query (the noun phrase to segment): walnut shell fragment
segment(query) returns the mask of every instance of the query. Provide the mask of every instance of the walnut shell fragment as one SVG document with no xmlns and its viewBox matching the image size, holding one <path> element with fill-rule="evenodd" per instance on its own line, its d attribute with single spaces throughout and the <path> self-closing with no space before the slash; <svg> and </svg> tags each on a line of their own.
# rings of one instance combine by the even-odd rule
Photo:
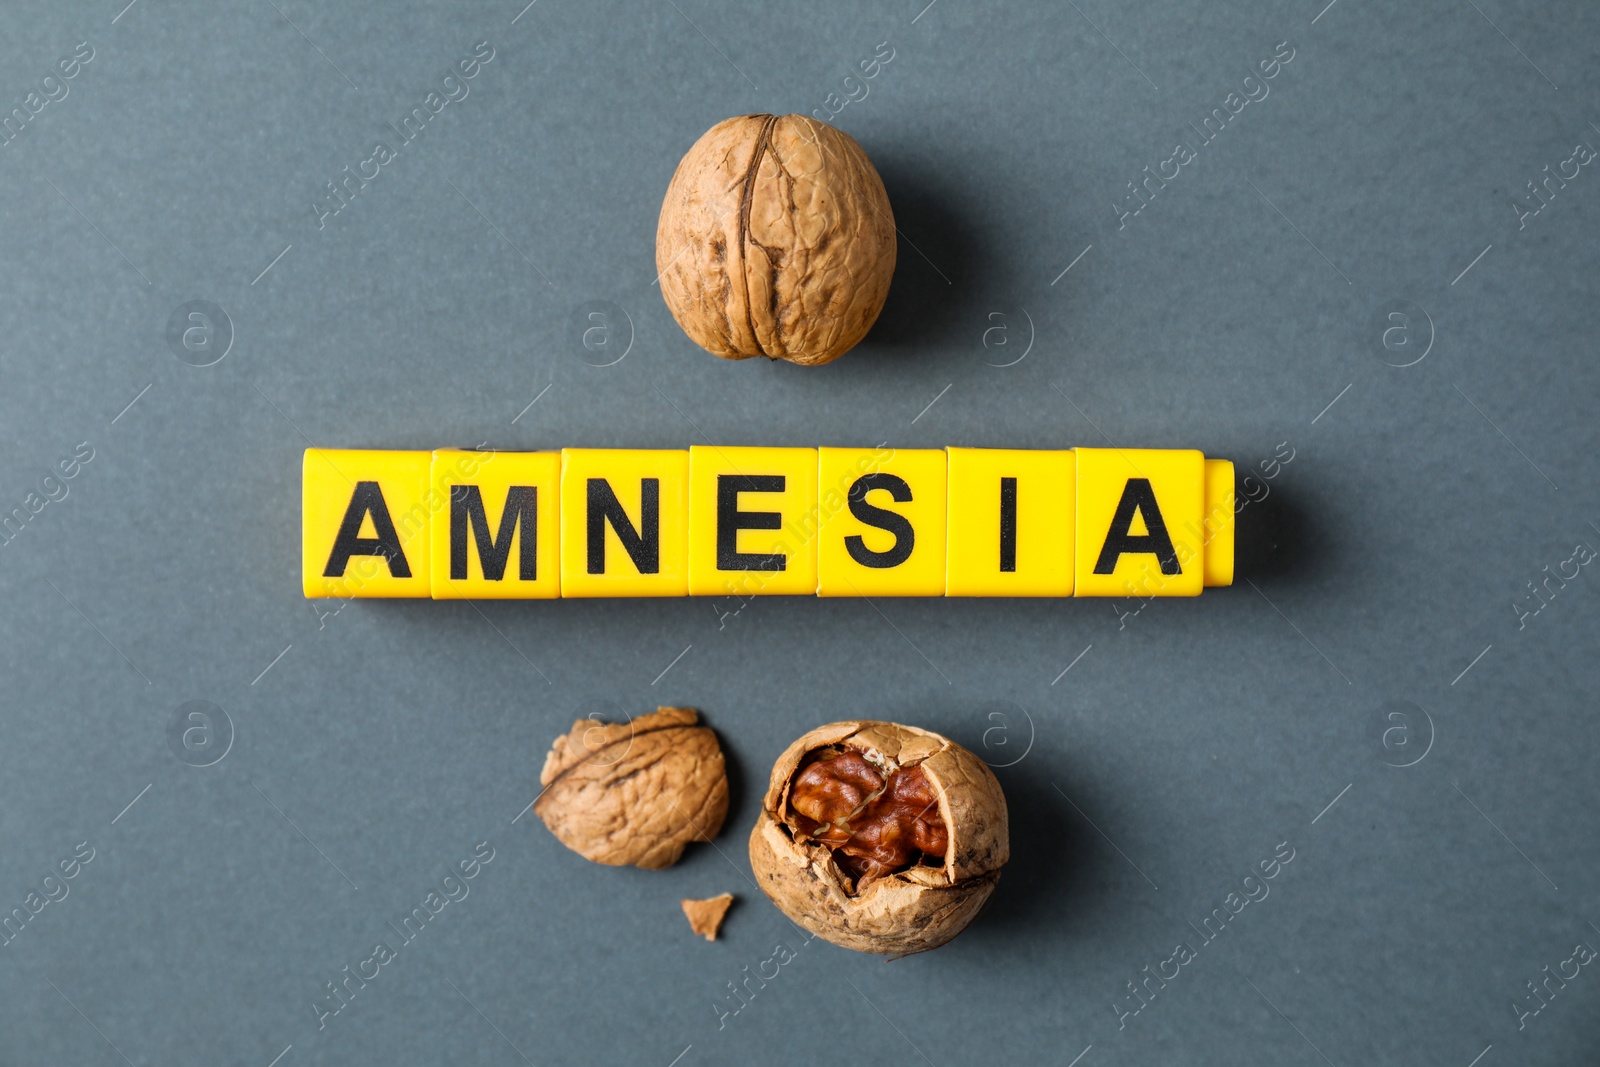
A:
<svg viewBox="0 0 1600 1067">
<path fill-rule="evenodd" d="M 715 897 L 706 899 L 685 899 L 680 902 L 694 935 L 705 937 L 708 941 L 715 941 L 722 922 L 734 899 L 732 893 L 724 893 Z"/>
<path fill-rule="evenodd" d="M 899 956 L 939 947 L 958 935 L 984 907 L 1009 857 L 1007 806 L 1000 785 L 987 765 L 970 751 L 931 731 L 886 722 L 846 721 L 815 728 L 790 745 L 776 762 L 750 842 L 751 867 L 761 888 L 792 921 L 830 942 L 858 951 Z"/>
<path fill-rule="evenodd" d="M 862 147 L 846 133 L 806 116 L 757 114 L 726 119 L 706 132 L 681 160 L 667 190 L 658 221 L 656 256 L 662 294 L 674 317 L 692 340 L 715 355 L 732 360 L 763 356 L 814 366 L 837 358 L 860 341 L 875 322 L 887 296 L 896 263 L 896 228 L 883 182 Z"/>
<path fill-rule="evenodd" d="M 659 869 L 675 864 L 689 842 L 710 841 L 719 831 L 727 813 L 729 795 L 723 753 L 712 729 L 698 724 L 695 710 L 662 707 L 629 723 L 606 724 L 590 719 L 577 719 L 569 733 L 555 739 L 539 778 L 544 788 L 533 809 L 553 834 L 568 848 L 597 863 Z"/>
</svg>

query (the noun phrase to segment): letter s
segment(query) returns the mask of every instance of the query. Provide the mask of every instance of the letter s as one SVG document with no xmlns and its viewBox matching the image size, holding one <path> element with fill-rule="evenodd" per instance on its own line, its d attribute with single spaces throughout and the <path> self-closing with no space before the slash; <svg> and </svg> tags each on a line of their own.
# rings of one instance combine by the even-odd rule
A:
<svg viewBox="0 0 1600 1067">
<path fill-rule="evenodd" d="M 483 40 L 474 46 L 473 55 L 485 64 L 493 60 L 496 54 L 495 50 L 487 40 Z"/>
<path fill-rule="evenodd" d="M 879 552 L 868 549 L 861 535 L 850 535 L 845 538 L 846 549 L 853 560 L 861 566 L 876 569 L 886 569 L 898 566 L 910 558 L 915 544 L 915 532 L 909 520 L 901 514 L 868 503 L 866 497 L 873 490 L 886 490 L 896 502 L 904 503 L 913 500 L 912 491 L 904 479 L 892 474 L 877 472 L 860 476 L 852 485 L 848 493 L 849 509 L 856 521 L 894 534 L 895 542 L 889 549 Z"/>
<path fill-rule="evenodd" d="M 81 463 L 86 463 L 93 459 L 95 454 L 95 450 L 89 442 L 85 441 L 78 444 L 74 451 L 74 457 L 78 459 Z"/>
<path fill-rule="evenodd" d="M 91 45 L 86 41 L 79 43 L 73 54 L 75 58 L 84 63 L 90 63 L 95 57 L 95 51 Z"/>
<path fill-rule="evenodd" d="M 481 863 L 486 864 L 492 861 L 496 854 L 495 850 L 486 840 L 478 844 L 474 849 L 474 855 Z M 483 851 L 487 849 L 487 854 Z"/>
</svg>

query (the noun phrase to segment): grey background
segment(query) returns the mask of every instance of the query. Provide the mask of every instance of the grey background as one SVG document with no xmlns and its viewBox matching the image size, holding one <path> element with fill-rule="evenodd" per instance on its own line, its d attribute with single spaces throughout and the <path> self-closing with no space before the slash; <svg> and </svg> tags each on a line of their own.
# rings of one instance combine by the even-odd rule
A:
<svg viewBox="0 0 1600 1067">
<path fill-rule="evenodd" d="M 83 841 L 95 857 L 0 953 L 0 1063 L 815 1063 L 861 1057 L 932 1064 L 1570 1064 L 1595 1060 L 1600 978 L 1589 966 L 1519 1030 L 1515 1003 L 1580 942 L 1600 946 L 1594 775 L 1597 575 L 1587 566 L 1534 616 L 1531 583 L 1600 538 L 1594 478 L 1597 176 L 1587 166 L 1520 230 L 1512 198 L 1598 133 L 1595 5 L 1492 0 L 978 4 L 963 0 L 746 6 L 716 2 L 318 5 L 299 0 L 7 5 L 0 99 L 8 113 L 82 40 L 95 57 L 0 155 L 0 512 L 24 506 L 49 468 L 87 441 L 94 457 L 0 552 L 6 691 L 0 752 L 0 910 L 10 913 Z M 815 445 L 1193 446 L 1258 472 L 1241 518 L 1240 582 L 1192 601 L 834 600 L 312 604 L 299 596 L 299 469 L 303 447 Z M 677 159 L 706 127 L 731 114 L 816 110 L 884 40 L 895 56 L 834 120 L 863 143 L 884 175 L 903 240 L 884 317 L 860 349 L 824 369 L 715 361 L 683 337 L 652 284 L 656 211 Z M 865 714 L 943 730 L 995 762 L 1012 806 L 1014 858 L 987 914 L 947 949 L 889 964 L 801 938 L 750 884 L 743 842 L 766 766 L 790 739 L 821 721 Z M 735 806 L 723 835 L 665 873 L 601 869 L 564 850 L 525 809 L 548 741 L 581 714 L 638 714 L 661 702 L 700 707 L 734 761 Z M 483 39 L 496 55 L 399 158 L 320 231 L 312 205 Z M 321 1031 L 313 1004 L 482 840 L 495 859 Z M 1167 189 L 1120 230 L 1114 204 L 1285 40 L 1295 57 Z M 1283 841 L 1296 859 L 1136 1017 L 1113 1006 Z M 165 339 L 168 315 L 191 299 L 223 307 L 236 335 L 220 363 L 191 367 Z M 195 699 L 219 706 L 211 767 L 180 761 L 168 732 Z M 691 939 L 677 901 L 728 890 L 740 897 L 716 945 Z M 782 941 L 797 957 L 720 1029 L 716 1005 Z M 607 300 L 622 360 L 583 347 L 573 314 Z M 1411 301 L 1385 347 L 1386 305 Z"/>
</svg>

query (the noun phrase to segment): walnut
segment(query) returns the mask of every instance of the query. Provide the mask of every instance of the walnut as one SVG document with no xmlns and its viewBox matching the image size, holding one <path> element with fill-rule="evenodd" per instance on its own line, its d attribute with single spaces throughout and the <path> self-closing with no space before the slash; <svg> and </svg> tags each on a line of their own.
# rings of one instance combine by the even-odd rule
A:
<svg viewBox="0 0 1600 1067">
<path fill-rule="evenodd" d="M 796 740 L 776 761 L 750 843 L 751 866 L 762 889 L 792 921 L 830 942 L 859 951 L 899 956 L 939 947 L 955 937 L 981 911 L 1009 857 L 1007 810 L 1002 789 L 987 765 L 970 751 L 931 731 L 886 722 L 850 721 L 821 726 Z"/>
<path fill-rule="evenodd" d="M 656 258 L 662 293 L 674 317 L 692 340 L 712 353 L 731 360 L 763 356 L 814 366 L 837 358 L 861 340 L 875 322 L 888 293 L 896 261 L 896 231 L 884 184 L 861 146 L 846 133 L 806 116 L 759 114 L 726 119 L 706 132 L 681 160 L 666 193 L 658 223 Z"/>
<path fill-rule="evenodd" d="M 724 893 L 715 897 L 706 899 L 682 899 L 681 905 L 694 934 L 714 943 L 723 920 L 734 899 L 731 893 Z"/>
<path fill-rule="evenodd" d="M 553 743 L 540 777 L 543 788 L 533 810 L 563 844 L 586 858 L 602 864 L 658 869 L 675 864 L 689 842 L 712 840 L 727 814 L 729 796 L 723 754 L 713 731 L 698 724 L 695 710 L 662 707 L 629 723 L 607 724 L 582 718 Z"/>
</svg>

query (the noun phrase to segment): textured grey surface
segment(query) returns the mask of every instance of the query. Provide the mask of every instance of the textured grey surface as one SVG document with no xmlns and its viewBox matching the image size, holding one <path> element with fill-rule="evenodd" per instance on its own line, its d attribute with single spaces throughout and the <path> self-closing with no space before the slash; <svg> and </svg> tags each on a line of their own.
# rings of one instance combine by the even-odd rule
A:
<svg viewBox="0 0 1600 1067">
<path fill-rule="evenodd" d="M 1170 3 L 790 5 L 753 16 L 736 3 L 342 4 L 102 2 L 8 7 L 0 104 L 16 108 L 81 40 L 95 55 L 0 153 L 0 511 L 46 502 L 0 550 L 6 694 L 0 750 L 0 908 L 46 903 L 0 950 L 0 1062 L 19 1063 L 814 1063 L 867 1057 L 930 1064 L 1574 1064 L 1596 1056 L 1600 974 L 1585 966 L 1538 1012 L 1527 987 L 1600 938 L 1594 567 L 1537 602 L 1528 586 L 1600 540 L 1594 347 L 1600 175 L 1571 159 L 1576 141 L 1599 144 L 1594 5 L 1504 0 Z M 372 447 L 877 443 L 1193 447 L 1271 472 L 1242 514 L 1240 584 L 1190 601 L 658 601 L 308 604 L 298 586 L 298 460 L 305 445 Z M 677 158 L 706 127 L 732 113 L 818 110 L 885 40 L 894 56 L 836 117 L 880 166 L 902 231 L 899 271 L 883 319 L 861 348 L 825 369 L 719 362 L 691 347 L 652 287 L 656 210 Z M 899 718 L 947 732 L 994 761 L 1013 806 L 1015 857 L 986 916 L 947 949 L 890 964 L 801 940 L 749 883 L 743 843 L 765 767 L 791 738 L 821 721 L 855 714 Z M 563 850 L 525 808 L 547 743 L 580 713 L 696 705 L 720 732 L 738 773 L 727 832 L 667 873 L 603 870 Z M 495 54 L 440 115 L 321 230 L 314 204 L 483 40 Z M 494 859 L 321 1030 L 314 1005 L 484 840 Z M 236 336 L 215 364 L 167 343 L 168 316 L 194 299 L 224 308 Z M 1284 40 L 1294 56 L 1209 145 L 1197 127 Z M 1196 929 L 1283 842 L 1295 857 L 1212 942 Z M 1197 157 L 1124 226 L 1114 205 L 1181 140 Z M 679 897 L 740 894 L 717 944 L 690 940 Z M 1197 953 L 1137 1015 L 1129 988 L 1183 941 Z M 622 360 L 583 348 L 574 314 L 607 300 Z M 735 1015 L 728 990 L 784 943 L 796 956 Z M 191 700 L 215 704 L 210 735 L 173 748 Z M 1521 226 L 1544 166 L 1578 173 Z M 94 453 L 69 482 L 39 483 L 83 441 Z"/>
</svg>

